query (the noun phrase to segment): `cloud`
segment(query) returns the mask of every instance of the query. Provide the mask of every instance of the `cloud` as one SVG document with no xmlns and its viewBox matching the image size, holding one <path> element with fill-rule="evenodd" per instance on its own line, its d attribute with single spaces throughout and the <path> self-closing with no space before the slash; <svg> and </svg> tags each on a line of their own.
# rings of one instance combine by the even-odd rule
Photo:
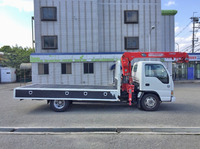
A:
<svg viewBox="0 0 200 149">
<path fill-rule="evenodd" d="M 177 35 L 179 36 L 175 37 L 175 42 L 176 44 L 177 42 L 179 46 L 179 50 L 182 52 L 191 52 L 192 50 L 192 32 L 191 32 L 193 28 L 193 27 L 192 23 L 187 26 L 189 27 L 185 28 L 181 26 L 180 27 L 178 23 L 176 23 L 175 30 L 175 35 L 179 34 Z M 195 50 L 199 49 L 200 47 L 200 42 L 198 41 L 196 41 L 195 44 Z M 199 38 L 200 40 L 199 36 L 200 38 L 200 32 L 197 32 L 195 36 L 195 38 Z M 177 43 L 176 45 L 175 46 L 176 51 L 178 49 Z"/>
<path fill-rule="evenodd" d="M 191 47 L 191 36 L 187 36 L 189 37 L 176 37 L 175 39 L 175 43 L 178 43 L 179 46 L 179 50 L 182 52 L 186 52 L 186 50 L 190 51 Z M 175 49 L 177 49 L 178 48 L 176 45 Z"/>
<path fill-rule="evenodd" d="M 175 28 L 175 35 L 179 33 L 180 32 L 180 28 L 181 27 L 177 26 Z"/>
<path fill-rule="evenodd" d="M 164 5 L 168 6 L 175 5 L 175 1 L 168 1 L 169 2 Z"/>
<path fill-rule="evenodd" d="M 181 52 L 191 52 L 192 50 L 192 32 L 190 35 L 182 37 L 176 37 L 175 39 L 175 43 L 178 43 L 179 44 L 179 48 Z M 200 51 L 200 41 L 199 43 L 200 37 L 199 39 L 200 35 L 200 32 L 198 32 L 195 37 L 195 38 L 199 40 L 195 41 L 195 52 L 196 50 Z M 175 49 L 176 49 L 178 48 L 176 44 L 175 47 L 176 45 Z"/>
<path fill-rule="evenodd" d="M 20 24 L 20 22 L 16 22 L 9 16 L 4 14 L 0 14 L 0 17 L 3 21 L 4 22 L 0 24 L 0 34 L 1 32 L 0 41 L 0 47 L 4 46 L 5 45 L 15 46 L 16 44 L 23 47 L 31 47 L 32 44 L 31 27 L 28 27 Z"/>
<path fill-rule="evenodd" d="M 13 7 L 19 9 L 20 11 L 33 12 L 33 0 L 1 0 L 0 3 L 0 7 L 7 6 Z"/>
</svg>

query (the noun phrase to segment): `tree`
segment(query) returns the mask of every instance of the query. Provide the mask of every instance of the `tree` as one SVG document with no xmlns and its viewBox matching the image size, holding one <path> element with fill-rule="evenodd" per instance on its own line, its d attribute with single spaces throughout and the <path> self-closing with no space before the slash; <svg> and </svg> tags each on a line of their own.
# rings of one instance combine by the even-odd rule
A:
<svg viewBox="0 0 200 149">
<path fill-rule="evenodd" d="M 0 53 L 0 65 L 2 60 L 3 61 L 4 60 L 3 55 L 4 54 Z"/>
<path fill-rule="evenodd" d="M 30 54 L 33 53 L 34 53 L 34 49 L 30 48 L 23 48 L 16 45 L 15 47 L 5 46 L 1 48 L 0 47 L 0 52 L 4 52 L 3 59 L 1 60 L 1 64 L 2 66 L 16 68 L 17 81 L 18 79 L 19 81 L 20 73 L 20 64 L 23 63 L 30 63 Z"/>
</svg>

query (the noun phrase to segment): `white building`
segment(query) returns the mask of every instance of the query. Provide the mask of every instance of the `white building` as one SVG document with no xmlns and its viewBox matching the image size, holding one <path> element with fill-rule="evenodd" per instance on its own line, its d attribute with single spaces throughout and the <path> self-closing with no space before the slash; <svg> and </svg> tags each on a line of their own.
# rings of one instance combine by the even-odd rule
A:
<svg viewBox="0 0 200 149">
<path fill-rule="evenodd" d="M 161 0 L 34 0 L 35 37 L 35 41 L 36 53 L 31 56 L 33 75 L 33 83 L 54 84 L 108 85 L 113 83 L 113 70 L 111 70 L 115 60 L 120 59 L 123 52 L 135 51 L 148 52 L 149 50 L 149 36 L 151 31 L 151 42 L 150 47 L 151 51 L 174 51 L 174 16 L 177 11 L 161 11 Z M 152 26 L 156 29 L 151 30 Z M 171 63 L 168 67 L 171 69 Z"/>
</svg>

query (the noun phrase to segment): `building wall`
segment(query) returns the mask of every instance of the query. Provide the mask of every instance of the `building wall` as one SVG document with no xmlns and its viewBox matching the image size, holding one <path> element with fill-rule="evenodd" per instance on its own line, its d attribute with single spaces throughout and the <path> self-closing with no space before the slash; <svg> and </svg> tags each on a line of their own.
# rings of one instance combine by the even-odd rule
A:
<svg viewBox="0 0 200 149">
<path fill-rule="evenodd" d="M 138 36 L 140 44 L 139 45 L 139 51 L 147 51 L 149 47 L 148 48 L 148 44 L 149 34 L 151 26 L 156 26 L 155 30 L 153 31 L 152 32 L 152 43 L 151 47 L 152 51 L 156 51 L 161 48 L 161 43 L 156 41 L 160 38 L 161 28 L 160 23 L 161 25 L 161 7 L 160 0 L 99 0 L 98 8 L 99 20 L 99 49 L 102 53 L 103 52 L 109 51 L 114 52 L 124 51 L 125 47 L 124 46 L 124 37 Z M 139 12 L 139 23 L 137 24 L 125 24 L 124 21 L 124 11 L 126 10 L 138 10 Z"/>
<path fill-rule="evenodd" d="M 159 51 L 161 48 L 161 42 L 158 41 L 161 37 L 161 0 L 34 0 L 35 8 L 35 19 L 36 41 L 36 53 L 52 53 L 56 52 L 63 53 L 95 52 L 119 52 L 124 51 L 124 37 L 129 36 L 139 36 L 139 51 L 147 51 L 149 43 L 149 34 L 151 26 L 157 27 L 152 31 L 151 40 L 151 47 L 152 51 Z M 41 35 L 58 35 L 58 50 L 42 50 L 41 43 Z M 53 6 L 57 7 L 57 21 L 40 21 L 40 8 L 44 6 Z M 124 24 L 124 10 L 139 10 L 139 24 Z"/>
<path fill-rule="evenodd" d="M 113 83 L 113 76 L 114 78 L 113 70 L 109 69 L 116 63 L 114 62 L 94 62 L 94 73 L 92 74 L 84 74 L 83 65 L 83 63 L 79 62 L 75 63 L 72 63 L 72 74 L 61 74 L 61 63 L 49 63 L 49 74 L 47 75 L 38 75 L 38 63 L 33 63 L 32 66 L 33 71 L 32 78 L 33 83 L 38 84 L 59 84 L 78 85 L 102 85 L 100 86 L 112 85 Z"/>
<path fill-rule="evenodd" d="M 125 48 L 124 37 L 139 36 L 139 49 L 133 51 L 149 51 L 149 35 L 151 27 L 155 25 L 155 29 L 151 32 L 151 51 L 174 51 L 174 16 L 161 16 L 161 0 L 34 0 L 35 35 L 36 53 L 82 53 L 105 52 L 125 52 Z M 112 84 L 113 80 L 113 72 L 109 69 L 115 62 L 94 62 L 94 74 L 83 74 L 83 63 L 80 62 L 76 63 L 72 63 L 72 74 L 68 75 L 61 75 L 61 63 L 49 63 L 49 75 L 38 75 L 38 64 L 36 61 L 32 66 L 33 72 L 32 70 L 33 83 L 54 84 L 60 84 L 105 85 Z M 58 35 L 58 49 L 54 50 L 43 50 L 41 45 L 41 35 Z M 40 8 L 44 6 L 53 6 L 57 7 L 57 21 L 41 21 L 40 12 Z M 138 10 L 139 14 L 139 24 L 124 24 L 124 10 Z M 167 62 L 167 66 L 171 73 L 171 64 Z"/>
<path fill-rule="evenodd" d="M 175 40 L 174 36 L 175 32 L 174 33 L 175 25 L 174 27 L 175 23 L 175 19 L 174 15 L 163 15 L 162 18 L 162 35 L 161 33 L 162 41 L 162 50 L 166 52 L 168 51 L 169 52 L 174 52 L 175 50 Z"/>
<path fill-rule="evenodd" d="M 162 50 L 165 52 L 174 52 L 175 50 L 175 30 L 174 32 L 175 26 L 175 16 L 173 15 L 162 15 L 162 35 L 161 33 L 162 41 Z M 172 62 L 164 62 L 164 63 L 168 69 L 171 75 L 172 73 Z"/>
</svg>

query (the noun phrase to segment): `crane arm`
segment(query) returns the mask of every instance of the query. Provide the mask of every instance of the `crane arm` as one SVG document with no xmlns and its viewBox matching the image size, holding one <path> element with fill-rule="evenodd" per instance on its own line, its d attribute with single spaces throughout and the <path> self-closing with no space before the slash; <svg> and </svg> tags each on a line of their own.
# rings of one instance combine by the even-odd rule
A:
<svg viewBox="0 0 200 149">
<path fill-rule="evenodd" d="M 130 76 L 131 74 L 131 61 L 135 58 L 170 58 L 175 59 L 178 63 L 182 63 L 187 62 L 189 61 L 189 57 L 187 53 L 181 52 L 126 52 L 122 55 L 121 59 L 122 67 L 122 71 L 124 76 Z"/>
</svg>

